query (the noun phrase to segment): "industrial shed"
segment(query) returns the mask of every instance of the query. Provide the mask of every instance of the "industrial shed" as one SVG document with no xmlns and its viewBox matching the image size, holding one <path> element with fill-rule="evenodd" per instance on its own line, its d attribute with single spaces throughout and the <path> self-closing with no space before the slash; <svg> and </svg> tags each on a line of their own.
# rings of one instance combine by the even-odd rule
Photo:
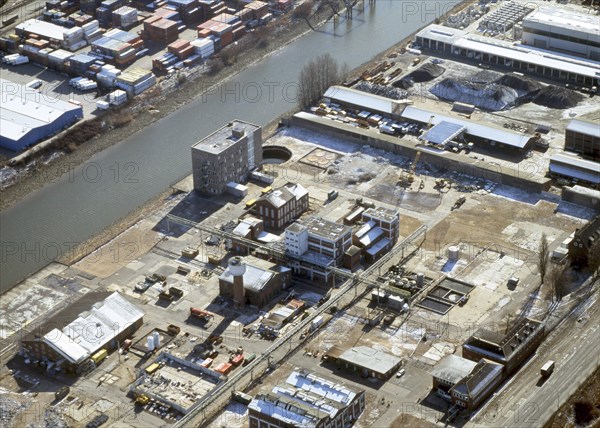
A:
<svg viewBox="0 0 600 428">
<path fill-rule="evenodd" d="M 339 103 L 346 108 L 368 111 L 372 113 L 378 113 L 388 117 L 397 117 L 405 106 L 406 102 L 397 101 L 392 99 L 341 86 L 332 86 L 324 93 L 324 99 L 329 102 Z"/>
<path fill-rule="evenodd" d="M 554 154 L 550 159 L 549 170 L 551 175 L 560 176 L 596 185 L 600 184 L 600 163 L 581 158 L 574 154 L 567 152 Z"/>
<path fill-rule="evenodd" d="M 63 101 L 55 99 L 48 99 L 38 92 L 16 83 L 0 79 L 0 84 L 3 99 L 0 105 L 0 147 L 16 152 L 24 149 L 64 129 L 83 117 L 83 111 L 82 107 Z"/>
</svg>

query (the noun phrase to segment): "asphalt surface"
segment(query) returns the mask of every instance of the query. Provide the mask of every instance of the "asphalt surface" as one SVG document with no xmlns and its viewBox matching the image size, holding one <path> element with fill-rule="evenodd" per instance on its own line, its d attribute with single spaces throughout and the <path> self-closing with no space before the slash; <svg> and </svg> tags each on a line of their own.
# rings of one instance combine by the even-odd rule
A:
<svg viewBox="0 0 600 428">
<path fill-rule="evenodd" d="M 597 292 L 579 308 L 569 314 L 567 318 L 552 332 L 538 351 L 503 389 L 489 403 L 480 417 L 476 418 L 476 422 L 466 425 L 475 426 L 500 427 L 542 427 L 552 416 L 577 390 L 593 373 L 600 364 L 600 310 L 599 293 Z M 555 360 L 555 371 L 545 380 L 540 377 L 540 369 L 547 360 Z"/>
</svg>

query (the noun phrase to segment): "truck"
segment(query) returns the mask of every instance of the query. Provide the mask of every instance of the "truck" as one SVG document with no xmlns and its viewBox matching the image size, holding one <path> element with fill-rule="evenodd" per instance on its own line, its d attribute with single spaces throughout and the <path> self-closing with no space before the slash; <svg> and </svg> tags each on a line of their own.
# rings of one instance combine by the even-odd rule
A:
<svg viewBox="0 0 600 428">
<path fill-rule="evenodd" d="M 244 359 L 245 359 L 243 354 L 236 354 L 236 355 L 231 357 L 230 362 L 235 366 L 239 366 L 243 363 Z"/>
<path fill-rule="evenodd" d="M 197 308 L 191 307 L 190 310 L 190 316 L 192 317 L 199 318 L 203 320 L 207 320 L 214 317 L 215 316 L 211 313 Z"/>
<path fill-rule="evenodd" d="M 248 357 L 244 359 L 244 360 L 242 364 L 244 366 L 248 365 L 250 363 L 256 358 L 256 354 L 255 353 L 251 353 L 253 354 L 248 355 Z"/>
<path fill-rule="evenodd" d="M 101 349 L 90 357 L 93 362 L 97 365 L 102 361 L 108 356 L 108 353 L 105 349 Z"/>
<path fill-rule="evenodd" d="M 546 378 L 550 376 L 554 370 L 555 366 L 555 362 L 552 360 L 548 360 L 542 367 L 540 371 L 542 378 Z"/>
</svg>

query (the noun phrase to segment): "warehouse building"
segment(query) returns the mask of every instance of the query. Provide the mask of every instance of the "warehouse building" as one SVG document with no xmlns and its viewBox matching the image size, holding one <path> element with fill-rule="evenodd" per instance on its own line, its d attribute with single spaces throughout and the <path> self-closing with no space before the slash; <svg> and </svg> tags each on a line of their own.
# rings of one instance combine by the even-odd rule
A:
<svg viewBox="0 0 600 428">
<path fill-rule="evenodd" d="M 110 351 L 116 348 L 142 326 L 144 313 L 117 292 L 89 292 L 83 297 L 42 324 L 35 330 L 26 335 L 21 342 L 22 352 L 25 357 L 43 362 L 49 371 L 63 371 L 80 375 L 85 374 L 94 369 L 96 365 L 92 358 L 100 350 Z"/>
<path fill-rule="evenodd" d="M 596 159 L 600 159 L 600 124 L 596 122 L 578 119 L 573 119 L 566 128 L 565 135 L 565 151 L 575 152 Z"/>
<path fill-rule="evenodd" d="M 550 159 L 549 168 L 550 175 L 557 177 L 561 177 L 597 186 L 600 184 L 600 163 L 584 159 L 572 153 L 566 152 L 554 154 Z"/>
<path fill-rule="evenodd" d="M 17 152 L 35 144 L 44 139 L 61 131 L 83 117 L 83 110 L 81 106 L 55 99 L 48 99 L 38 92 L 23 85 L 0 79 L 2 98 L 0 105 L 0 147 Z"/>
<path fill-rule="evenodd" d="M 555 80 L 572 82 L 588 86 L 598 85 L 600 77 L 600 66 L 598 62 L 558 52 L 552 52 L 529 46 L 491 38 L 473 35 L 463 30 L 432 24 L 416 34 L 415 43 L 425 49 L 459 57 L 480 63 L 507 68 L 518 72 L 529 73 Z"/>
<path fill-rule="evenodd" d="M 478 362 L 483 358 L 495 362 L 504 366 L 504 370 L 506 375 L 513 373 L 538 347 L 541 343 L 544 337 L 544 324 L 539 321 L 528 318 L 523 318 L 516 323 L 506 334 L 481 329 L 474 335 L 469 338 L 462 346 L 462 355 L 466 358 Z"/>
<path fill-rule="evenodd" d="M 253 305 L 259 307 L 263 307 L 269 302 L 279 293 L 291 284 L 291 270 L 286 267 L 280 266 L 264 260 L 255 259 L 250 263 L 245 263 L 246 268 L 243 277 L 243 281 L 245 304 Z M 220 295 L 227 298 L 234 298 L 234 276 L 230 270 L 229 265 L 219 278 L 219 285 Z"/>
<path fill-rule="evenodd" d="M 400 367 L 402 363 L 401 359 L 391 354 L 365 346 L 358 346 L 345 349 L 334 345 L 325 355 L 325 359 L 329 362 L 337 363 L 337 365 L 351 372 L 357 372 L 364 377 L 372 377 L 384 380 L 389 379 Z"/>
<path fill-rule="evenodd" d="M 221 195 L 226 192 L 228 182 L 245 182 L 252 171 L 262 164 L 262 127 L 238 120 L 236 120 L 226 125 L 192 146 L 192 162 L 194 190 L 203 193 Z"/>
<path fill-rule="evenodd" d="M 312 374 L 305 370 L 297 368 L 289 375 L 284 384 L 276 386 L 268 393 L 258 394 L 248 406 L 249 428 L 279 427 L 284 428 L 300 427 L 309 428 L 344 427 L 353 425 L 365 408 L 365 390 L 358 390 Z"/>
<path fill-rule="evenodd" d="M 293 183 L 287 183 L 286 185 L 269 191 L 258 199 L 255 204 L 255 209 L 259 217 L 263 220 L 265 227 L 280 228 L 286 225 L 298 217 L 308 209 L 309 203 L 309 196 L 308 192 L 302 185 Z"/>
<path fill-rule="evenodd" d="M 333 277 L 330 273 L 330 268 L 343 265 L 345 255 L 352 245 L 352 228 L 317 217 L 312 217 L 308 219 L 294 223 L 285 230 L 285 252 L 292 259 L 287 263 L 297 274 L 304 275 L 310 279 L 328 283 Z"/>
<path fill-rule="evenodd" d="M 377 113 L 386 117 L 397 118 L 407 103 L 353 89 L 341 86 L 332 86 L 328 88 L 323 97 L 325 102 L 330 103 L 337 103 L 341 105 L 345 108 L 357 110 L 365 110 L 373 113 Z"/>
<path fill-rule="evenodd" d="M 500 149 L 522 155 L 528 152 L 533 146 L 535 140 L 533 137 L 507 130 L 493 127 L 451 116 L 443 115 L 433 111 L 407 105 L 401 115 L 403 119 L 429 125 L 432 127 L 419 139 L 433 145 L 442 145 L 451 140 L 455 140 L 463 135 L 469 141 L 487 148 L 496 150 Z"/>
<path fill-rule="evenodd" d="M 572 264 L 580 268 L 586 267 L 588 264 L 588 259 L 593 245 L 600 241 L 600 216 L 596 216 L 583 227 L 576 230 L 573 240 L 568 244 L 568 253 Z"/>
<path fill-rule="evenodd" d="M 522 27 L 523 31 L 522 40 L 524 44 L 538 48 L 570 53 L 597 61 L 600 61 L 600 21 L 597 15 L 579 13 L 563 8 L 541 7 L 523 20 Z"/>
</svg>

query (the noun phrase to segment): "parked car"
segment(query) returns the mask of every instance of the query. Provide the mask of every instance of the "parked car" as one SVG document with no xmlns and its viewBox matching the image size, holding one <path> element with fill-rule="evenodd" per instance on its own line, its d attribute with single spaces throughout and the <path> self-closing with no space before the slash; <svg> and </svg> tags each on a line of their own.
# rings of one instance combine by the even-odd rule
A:
<svg viewBox="0 0 600 428">
<path fill-rule="evenodd" d="M 401 369 L 397 372 L 396 376 L 397 378 L 401 378 L 405 373 L 405 369 Z"/>
<path fill-rule="evenodd" d="M 26 88 L 37 89 L 42 86 L 43 82 L 41 80 L 37 79 L 36 79 L 26 84 Z"/>
</svg>

